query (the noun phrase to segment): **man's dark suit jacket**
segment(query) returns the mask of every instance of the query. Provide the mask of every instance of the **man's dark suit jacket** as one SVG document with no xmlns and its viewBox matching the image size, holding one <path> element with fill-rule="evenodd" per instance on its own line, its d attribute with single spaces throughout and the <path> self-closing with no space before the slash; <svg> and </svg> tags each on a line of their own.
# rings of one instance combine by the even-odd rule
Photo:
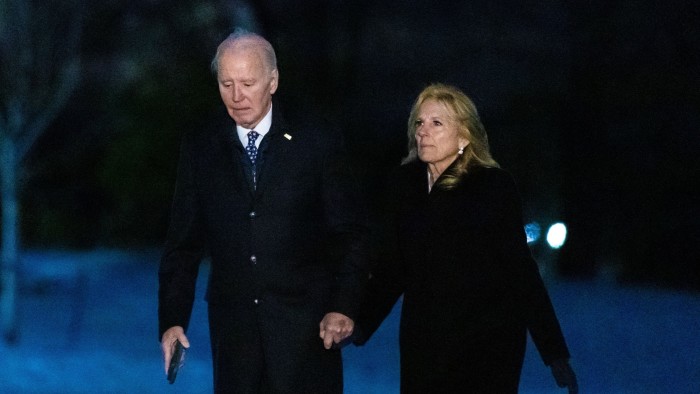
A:
<svg viewBox="0 0 700 394">
<path fill-rule="evenodd" d="M 326 351 L 318 335 L 319 323 L 327 312 L 339 312 L 353 318 L 357 315 L 362 285 L 366 277 L 367 262 L 365 240 L 367 220 L 356 181 L 352 176 L 339 134 L 324 130 L 288 127 L 273 110 L 272 126 L 259 147 L 257 187 L 253 188 L 250 162 L 237 135 L 233 120 L 220 129 L 185 135 L 182 144 L 168 238 L 159 271 L 159 333 L 178 325 L 187 328 L 192 310 L 198 266 L 206 251 L 210 254 L 211 268 L 207 294 L 214 361 L 215 386 L 219 391 L 223 375 L 239 382 L 255 380 L 258 373 L 260 368 L 264 369 L 263 385 L 281 386 L 289 392 L 321 392 L 342 384 L 342 368 L 339 351 Z"/>
</svg>

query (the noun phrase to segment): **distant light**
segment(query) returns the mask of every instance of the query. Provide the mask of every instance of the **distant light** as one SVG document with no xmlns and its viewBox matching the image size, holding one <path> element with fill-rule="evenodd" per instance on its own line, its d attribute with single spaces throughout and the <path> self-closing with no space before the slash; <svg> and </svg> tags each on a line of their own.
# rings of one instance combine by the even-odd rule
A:
<svg viewBox="0 0 700 394">
<path fill-rule="evenodd" d="M 565 243 L 567 234 L 567 230 L 566 226 L 562 223 L 554 223 L 548 230 L 546 238 L 548 243 L 551 248 L 556 249 L 560 248 Z"/>
<path fill-rule="evenodd" d="M 525 225 L 525 231 L 527 239 L 527 243 L 530 244 L 535 242 L 538 241 L 541 235 L 541 229 L 540 225 L 536 222 L 532 222 Z"/>
</svg>

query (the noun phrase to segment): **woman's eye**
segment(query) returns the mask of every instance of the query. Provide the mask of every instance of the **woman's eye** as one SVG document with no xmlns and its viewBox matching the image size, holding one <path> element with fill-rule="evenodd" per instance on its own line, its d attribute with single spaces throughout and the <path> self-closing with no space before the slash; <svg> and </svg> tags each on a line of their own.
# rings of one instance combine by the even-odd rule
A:
<svg viewBox="0 0 700 394">
<path fill-rule="evenodd" d="M 441 126 L 442 124 L 441 122 L 436 120 L 437 121 L 433 121 L 433 124 L 437 126 Z"/>
</svg>

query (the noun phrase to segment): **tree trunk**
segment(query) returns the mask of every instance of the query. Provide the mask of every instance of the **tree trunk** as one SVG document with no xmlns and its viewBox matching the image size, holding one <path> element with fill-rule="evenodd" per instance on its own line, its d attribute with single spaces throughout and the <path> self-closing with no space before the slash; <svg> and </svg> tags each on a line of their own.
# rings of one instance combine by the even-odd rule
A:
<svg viewBox="0 0 700 394">
<path fill-rule="evenodd" d="M 9 343 L 16 342 L 18 335 L 18 329 L 16 319 L 16 301 L 17 285 L 16 281 L 19 256 L 18 249 L 18 213 L 17 178 L 18 162 L 16 158 L 15 142 L 11 139 L 7 137 L 0 139 L 0 188 L 2 207 L 2 249 L 0 253 L 0 326 L 2 330 L 2 334 Z"/>
</svg>

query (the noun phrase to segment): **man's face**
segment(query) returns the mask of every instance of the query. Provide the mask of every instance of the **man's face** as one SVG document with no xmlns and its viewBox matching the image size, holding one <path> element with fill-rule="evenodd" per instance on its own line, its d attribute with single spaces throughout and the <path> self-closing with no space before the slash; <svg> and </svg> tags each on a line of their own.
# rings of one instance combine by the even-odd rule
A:
<svg viewBox="0 0 700 394">
<path fill-rule="evenodd" d="M 263 59 L 262 50 L 250 47 L 244 48 L 234 46 L 225 50 L 220 54 L 218 68 L 218 83 L 220 95 L 228 113 L 239 126 L 250 129 L 254 128 L 266 114 L 270 107 L 272 95 L 276 91 L 278 80 L 278 73 L 276 69 L 271 71 L 266 68 Z"/>
</svg>

